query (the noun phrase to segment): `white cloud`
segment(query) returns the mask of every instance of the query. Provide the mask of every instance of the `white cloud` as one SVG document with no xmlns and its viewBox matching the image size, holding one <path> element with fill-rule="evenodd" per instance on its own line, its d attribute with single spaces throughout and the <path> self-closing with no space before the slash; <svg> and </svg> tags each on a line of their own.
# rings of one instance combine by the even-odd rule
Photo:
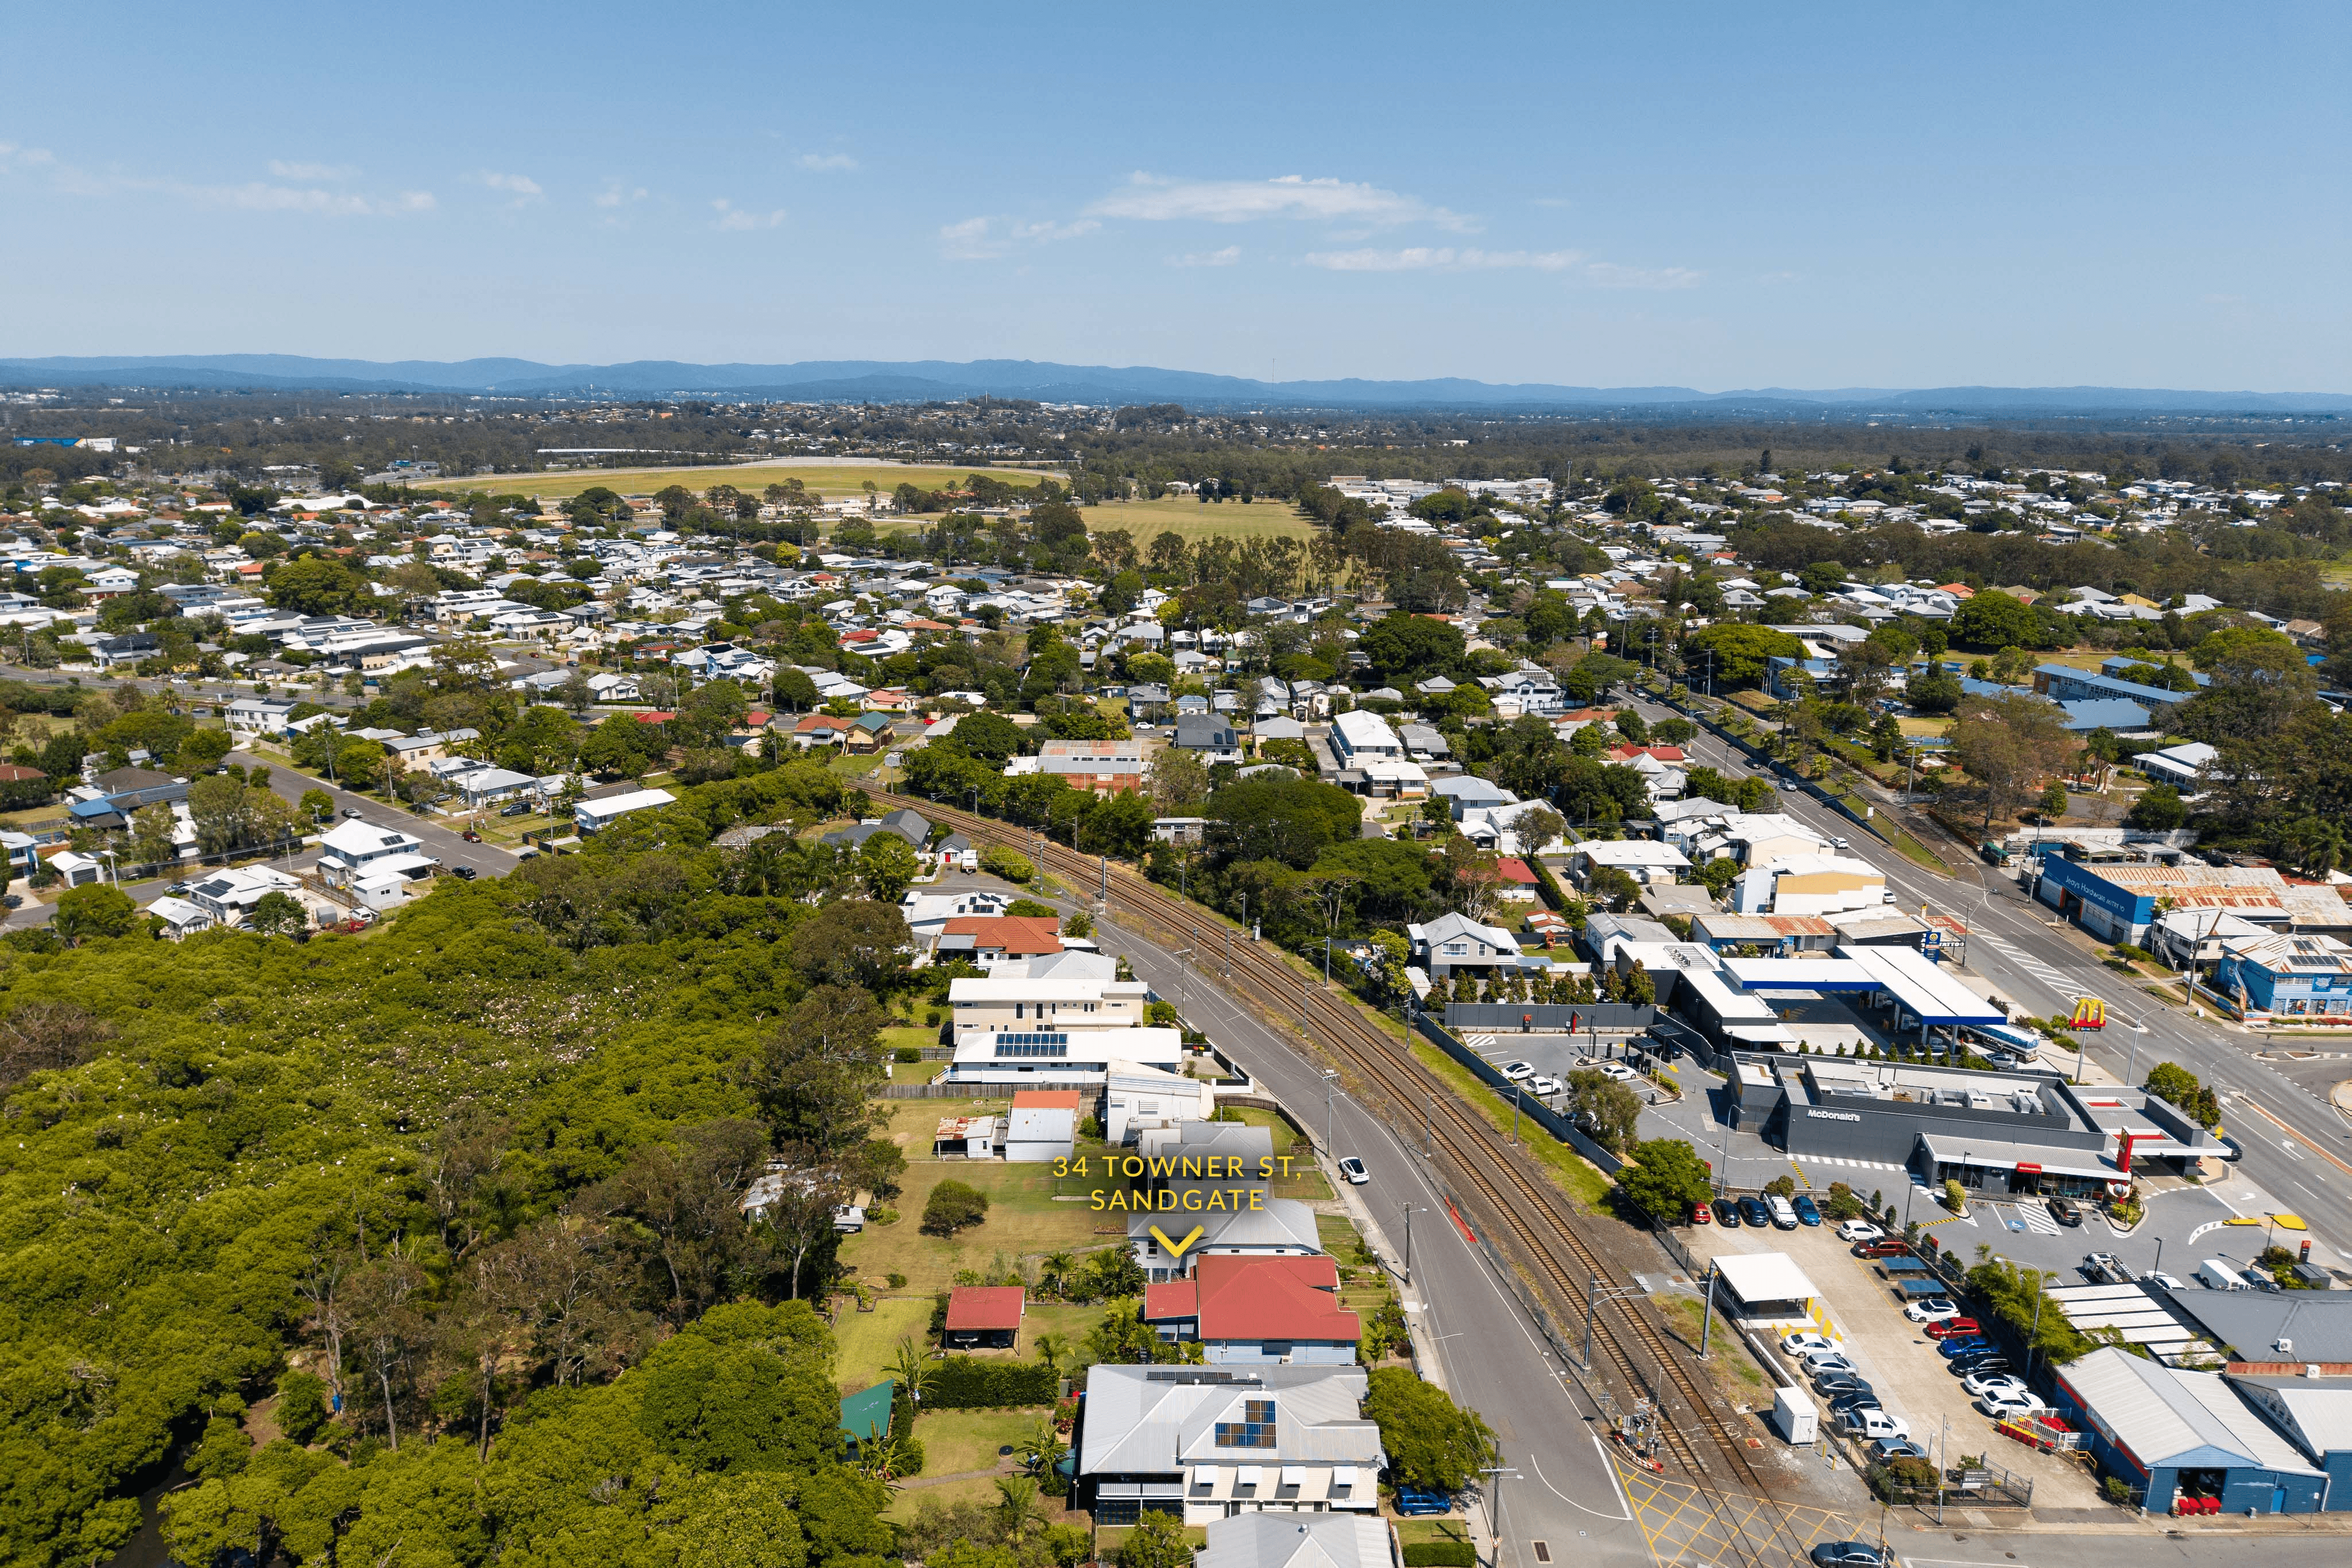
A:
<svg viewBox="0 0 2352 1568">
<path fill-rule="evenodd" d="M 50 164 L 55 162 L 53 154 L 46 149 L 25 148 L 14 143 L 0 141 L 0 167 L 18 166 L 26 167 Z"/>
<path fill-rule="evenodd" d="M 535 181 L 526 175 L 482 171 L 476 177 L 478 182 L 490 189 L 509 193 L 515 198 L 509 204 L 516 207 L 524 206 L 544 199 L 543 190 Z"/>
<path fill-rule="evenodd" d="M 1003 257 L 1019 246 L 1044 244 L 1079 237 L 1097 231 L 1101 225 L 1094 219 L 1081 219 L 1060 225 L 1050 221 L 1024 223 L 998 216 L 982 215 L 944 225 L 938 231 L 944 259 L 968 262 Z"/>
<path fill-rule="evenodd" d="M 1643 268 L 1596 261 L 1583 270 L 1584 280 L 1597 287 L 1653 290 L 1672 290 L 1696 287 L 1703 277 L 1703 273 L 1685 267 Z"/>
<path fill-rule="evenodd" d="M 845 153 L 822 154 L 811 152 L 800 155 L 796 161 L 800 167 L 814 171 L 851 171 L 860 167 L 856 159 Z"/>
<path fill-rule="evenodd" d="M 355 177 L 359 172 L 357 167 L 320 162 L 273 160 L 268 164 L 270 173 L 278 179 L 307 183 L 337 182 Z"/>
<path fill-rule="evenodd" d="M 726 197 L 713 200 L 712 205 L 719 214 L 715 226 L 723 231 L 749 231 L 778 227 L 787 216 L 786 210 L 779 208 L 761 213 L 735 208 Z"/>
<path fill-rule="evenodd" d="M 1138 172 L 1126 187 L 1094 203 L 1087 211 L 1102 216 L 1153 221 L 1186 220 L 1233 223 L 1275 218 L 1288 218 L 1385 225 L 1423 222 L 1455 230 L 1475 229 L 1473 221 L 1415 198 L 1360 183 L 1293 175 L 1256 181 L 1184 181 Z"/>
<path fill-rule="evenodd" d="M 597 207 L 609 209 L 617 208 L 630 202 L 646 200 L 649 193 L 646 187 L 627 187 L 618 181 L 609 182 L 605 189 L 595 195 L 593 201 Z"/>
<path fill-rule="evenodd" d="M 1393 250 L 1365 248 L 1349 251 L 1310 253 L 1303 259 L 1309 265 L 1335 271 L 1367 272 L 1518 269 L 1561 271 L 1573 266 L 1580 257 L 1577 252 L 1486 251 L 1478 248 L 1429 247 L 1408 247 Z"/>
<path fill-rule="evenodd" d="M 1241 257 L 1242 251 L 1239 246 L 1230 246 L 1213 252 L 1202 253 L 1191 253 L 1170 258 L 1169 265 L 1182 267 L 1219 267 L 1235 265 Z"/>
<path fill-rule="evenodd" d="M 383 197 L 253 182 L 238 185 L 194 185 L 173 183 L 164 188 L 201 204 L 255 212 L 287 212 L 331 216 L 373 216 L 400 215 L 431 211 L 438 204 L 430 192 L 412 191 Z"/>
</svg>

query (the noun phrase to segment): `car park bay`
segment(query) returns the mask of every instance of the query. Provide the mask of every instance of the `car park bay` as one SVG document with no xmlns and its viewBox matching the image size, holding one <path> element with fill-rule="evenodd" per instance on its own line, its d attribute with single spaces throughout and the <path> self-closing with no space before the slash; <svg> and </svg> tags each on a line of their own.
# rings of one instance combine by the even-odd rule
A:
<svg viewBox="0 0 2352 1568">
<path fill-rule="evenodd" d="M 1787 1230 L 1695 1228 L 1684 1234 L 1701 1257 L 1778 1251 L 1787 1254 L 1816 1286 L 1846 1356 L 1888 1412 L 1907 1421 L 1912 1437 L 1937 1457 L 1984 1454 L 1990 1463 L 2033 1480 L 2036 1506 L 2094 1507 L 2098 1501 L 2092 1483 L 2063 1458 L 2041 1454 L 1995 1435 L 1990 1418 L 1980 1413 L 1923 1324 L 1906 1321 L 1901 1301 L 1874 1260 L 1856 1259 L 1830 1226 Z M 1775 1333 L 1771 1350 L 1782 1378 L 1796 1377 L 1811 1394 L 1811 1381 L 1780 1347 Z M 1958 1245 L 1979 1233 L 1955 1222 L 1934 1228 Z M 1955 1302 L 1974 1317 L 1978 1302 L 1956 1294 Z M 1815 1397 L 1827 1427 L 1828 1402 Z"/>
</svg>

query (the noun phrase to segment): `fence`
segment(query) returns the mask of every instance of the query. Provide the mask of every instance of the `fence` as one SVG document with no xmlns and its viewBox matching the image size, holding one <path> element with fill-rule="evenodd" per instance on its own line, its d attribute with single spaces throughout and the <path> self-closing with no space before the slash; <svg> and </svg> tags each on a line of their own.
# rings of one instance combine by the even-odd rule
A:
<svg viewBox="0 0 2352 1568">
<path fill-rule="evenodd" d="M 1423 1013 L 1414 1013 L 1412 1023 L 1420 1033 L 1487 1084 L 1517 1100 L 1520 1112 L 1612 1177 L 1622 1169 L 1625 1162 L 1606 1150 L 1565 1118 L 1503 1077 L 1501 1071 Z"/>
<path fill-rule="evenodd" d="M 935 1082 L 922 1084 L 887 1084 L 879 1097 L 896 1100 L 933 1099 L 961 1099 L 976 1101 L 1010 1098 L 1010 1088 L 1001 1093 L 989 1092 L 992 1085 Z"/>
<path fill-rule="evenodd" d="M 1571 1019 L 1577 1030 L 1645 1030 L 1655 1021 L 1658 1009 L 1652 1004 L 1599 1003 L 1578 1005 L 1485 1003 L 1448 1003 L 1443 1016 L 1447 1029 L 1505 1032 L 1526 1030 L 1562 1032 L 1570 1030 Z"/>
</svg>

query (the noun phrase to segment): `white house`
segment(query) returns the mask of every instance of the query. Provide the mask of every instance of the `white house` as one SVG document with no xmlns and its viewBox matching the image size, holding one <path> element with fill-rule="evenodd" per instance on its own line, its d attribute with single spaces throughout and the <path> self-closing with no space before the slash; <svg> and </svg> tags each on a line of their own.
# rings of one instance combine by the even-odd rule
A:
<svg viewBox="0 0 2352 1568">
<path fill-rule="evenodd" d="M 1378 1474 L 1387 1462 L 1377 1425 L 1360 1414 L 1369 1379 L 1362 1366 L 1281 1365 L 1202 1367 L 1106 1364 L 1091 1368 L 1076 1478 L 1097 1523 L 1132 1524 L 1145 1506 L 1174 1512 L 1185 1523 L 1203 1523 L 1246 1512 L 1378 1514 Z"/>
<path fill-rule="evenodd" d="M 421 839 L 394 828 L 387 828 L 358 819 L 345 819 L 320 838 L 320 874 L 331 883 L 344 883 L 359 867 L 403 857 L 428 863 Z"/>
<path fill-rule="evenodd" d="M 1406 751 L 1402 742 L 1382 717 L 1364 710 L 1351 710 L 1337 716 L 1332 723 L 1329 741 L 1342 767 L 1360 766 L 1363 759 L 1374 757 L 1402 760 Z"/>
<path fill-rule="evenodd" d="M 656 788 L 640 789 L 600 799 L 583 799 L 574 806 L 575 825 L 583 833 L 603 831 L 634 811 L 655 809 L 675 803 L 676 798 L 667 790 Z"/>
<path fill-rule="evenodd" d="M 253 696 L 235 698 L 229 706 L 226 716 L 227 726 L 232 731 L 251 735 L 286 736 L 295 703 Z"/>
<path fill-rule="evenodd" d="M 302 885 L 296 877 L 266 867 L 251 866 L 217 872 L 191 886 L 187 897 L 220 925 L 238 925 L 263 897 L 277 892 L 299 899 Z"/>
<path fill-rule="evenodd" d="M 213 928 L 216 922 L 208 912 L 187 899 L 165 894 L 146 907 L 145 914 L 163 921 L 162 935 L 169 939 L 177 941 L 195 933 Z"/>
<path fill-rule="evenodd" d="M 1449 913 L 1429 923 L 1408 924 L 1405 933 L 1412 946 L 1414 962 L 1424 968 L 1433 979 L 1444 978 L 1455 968 L 1496 969 L 1518 967 L 1520 946 L 1509 932 L 1474 921 L 1458 913 Z"/>
</svg>

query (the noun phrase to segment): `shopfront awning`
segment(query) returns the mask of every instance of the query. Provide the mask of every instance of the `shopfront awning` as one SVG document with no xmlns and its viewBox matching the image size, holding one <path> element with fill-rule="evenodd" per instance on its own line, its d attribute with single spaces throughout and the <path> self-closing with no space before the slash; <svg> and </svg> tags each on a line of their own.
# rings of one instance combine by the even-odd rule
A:
<svg viewBox="0 0 2352 1568">
<path fill-rule="evenodd" d="M 1980 1169 L 2018 1171 L 2029 1175 L 2058 1176 L 2102 1180 L 2119 1180 L 2119 1172 L 2094 1150 L 1959 1138 L 1939 1134 L 1923 1134 L 1920 1140 L 1938 1165 L 1963 1166 Z"/>
</svg>

